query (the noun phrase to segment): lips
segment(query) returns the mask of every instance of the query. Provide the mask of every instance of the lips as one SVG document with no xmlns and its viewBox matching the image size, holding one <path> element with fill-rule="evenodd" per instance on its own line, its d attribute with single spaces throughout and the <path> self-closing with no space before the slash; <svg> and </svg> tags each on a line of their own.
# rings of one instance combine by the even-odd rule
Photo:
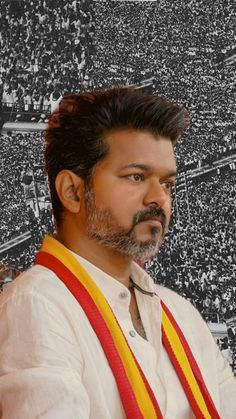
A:
<svg viewBox="0 0 236 419">
<path fill-rule="evenodd" d="M 145 220 L 140 223 L 145 223 L 150 225 L 156 227 L 163 229 L 163 225 L 161 221 L 156 219 L 147 219 L 149 220 Z"/>
</svg>

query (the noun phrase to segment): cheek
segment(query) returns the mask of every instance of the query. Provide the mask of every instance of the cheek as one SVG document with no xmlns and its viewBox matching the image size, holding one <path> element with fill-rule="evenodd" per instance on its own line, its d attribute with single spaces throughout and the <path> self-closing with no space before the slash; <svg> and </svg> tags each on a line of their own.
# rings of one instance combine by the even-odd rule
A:
<svg viewBox="0 0 236 419">
<path fill-rule="evenodd" d="M 125 197 L 116 190 L 112 192 L 113 193 L 108 192 L 102 196 L 100 196 L 96 203 L 101 209 L 105 209 L 109 211 L 111 215 L 116 221 L 119 225 L 125 228 L 129 229 L 133 222 L 133 218 L 139 207 L 138 207 L 137 203 L 131 195 Z"/>
<path fill-rule="evenodd" d="M 114 216 L 118 222 L 118 223 L 124 227 L 129 229 L 133 223 L 133 219 L 135 214 L 137 211 L 137 207 L 133 207 L 130 203 L 124 203 L 121 199 L 115 203 L 117 204 L 112 206 L 111 211 Z"/>
<path fill-rule="evenodd" d="M 140 195 L 142 194 L 138 193 L 131 188 L 127 188 L 127 186 L 119 184 L 121 182 L 114 182 L 106 185 L 102 188 L 97 189 L 95 193 L 96 205 L 102 208 L 112 209 L 113 212 L 125 213 L 125 212 L 129 213 L 133 211 L 135 212 L 140 205 L 140 201 L 143 202 Z"/>
</svg>

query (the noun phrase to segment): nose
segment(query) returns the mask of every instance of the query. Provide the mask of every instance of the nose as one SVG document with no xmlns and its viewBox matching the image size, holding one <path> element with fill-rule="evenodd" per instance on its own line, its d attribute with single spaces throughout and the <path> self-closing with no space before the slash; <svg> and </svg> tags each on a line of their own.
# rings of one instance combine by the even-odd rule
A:
<svg viewBox="0 0 236 419">
<path fill-rule="evenodd" d="M 144 199 L 144 205 L 147 206 L 152 206 L 150 205 L 156 206 L 160 208 L 164 207 L 167 203 L 170 203 L 170 196 L 158 179 L 157 179 L 150 181 Z"/>
</svg>

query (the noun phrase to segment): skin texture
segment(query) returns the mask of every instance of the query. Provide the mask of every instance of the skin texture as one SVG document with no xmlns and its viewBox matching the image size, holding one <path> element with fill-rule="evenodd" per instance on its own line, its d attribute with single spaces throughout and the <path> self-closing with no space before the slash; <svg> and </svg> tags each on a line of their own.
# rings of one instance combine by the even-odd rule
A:
<svg viewBox="0 0 236 419">
<path fill-rule="evenodd" d="M 176 178 L 176 163 L 172 144 L 169 138 L 157 137 L 148 132 L 129 130 L 117 130 L 107 135 L 105 139 L 110 146 L 110 151 L 107 157 L 94 168 L 91 186 L 86 185 L 83 179 L 68 170 L 61 171 L 56 177 L 56 187 L 58 195 L 64 207 L 63 222 L 57 232 L 57 238 L 66 246 L 115 278 L 127 286 L 129 285 L 130 269 L 131 260 L 139 255 L 140 248 L 145 248 L 145 258 L 151 257 L 157 253 L 169 224 L 171 213 L 171 190 Z M 114 241 L 119 234 L 123 239 L 121 249 Z"/>
</svg>

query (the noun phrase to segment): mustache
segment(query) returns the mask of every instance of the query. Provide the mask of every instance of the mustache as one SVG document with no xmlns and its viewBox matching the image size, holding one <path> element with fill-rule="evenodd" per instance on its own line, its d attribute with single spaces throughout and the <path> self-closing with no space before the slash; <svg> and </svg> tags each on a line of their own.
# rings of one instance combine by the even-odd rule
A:
<svg viewBox="0 0 236 419">
<path fill-rule="evenodd" d="M 158 207 L 150 207 L 150 208 L 144 211 L 140 211 L 136 213 L 133 219 L 133 227 L 134 227 L 139 223 L 143 221 L 145 221 L 155 218 L 157 218 L 161 223 L 164 230 L 166 223 L 166 217 L 165 213 L 163 209 Z"/>
</svg>

